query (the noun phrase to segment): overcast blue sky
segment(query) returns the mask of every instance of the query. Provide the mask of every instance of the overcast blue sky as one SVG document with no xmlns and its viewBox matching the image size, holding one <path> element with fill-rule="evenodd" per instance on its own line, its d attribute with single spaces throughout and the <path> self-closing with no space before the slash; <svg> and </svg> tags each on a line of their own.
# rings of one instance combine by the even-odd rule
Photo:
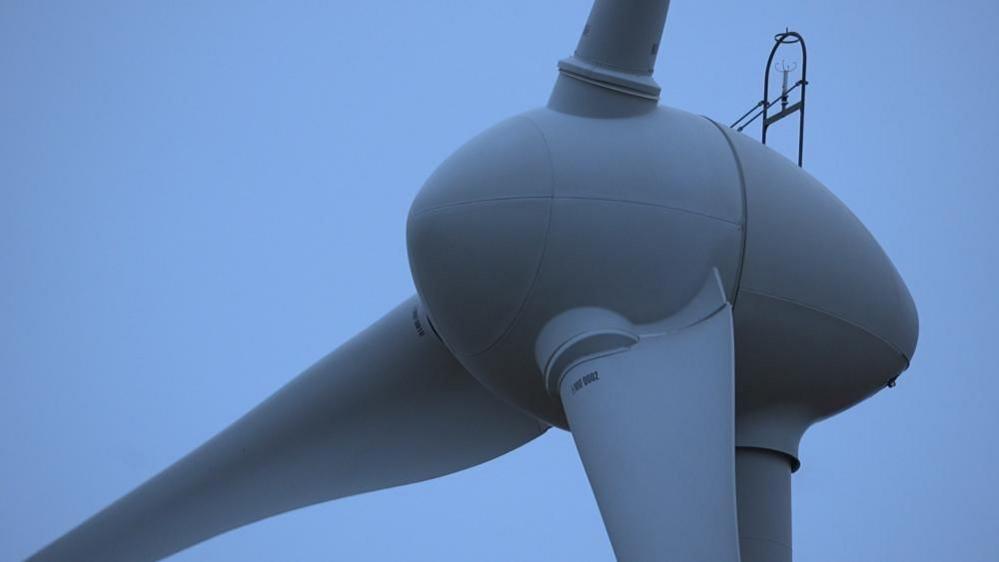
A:
<svg viewBox="0 0 999 562">
<path fill-rule="evenodd" d="M 0 9 L 0 561 L 21 559 L 192 449 L 413 291 L 405 251 L 404 221 L 411 200 L 433 168 L 469 137 L 505 117 L 544 104 L 556 75 L 555 62 L 572 51 L 590 6 L 588 0 L 420 2 L 59 2 L 2 0 Z M 656 71 L 664 103 L 728 123 L 760 98 L 760 73 L 774 33 L 788 26 L 805 34 L 811 57 L 805 167 L 845 201 L 877 237 L 906 280 L 920 309 L 921 338 L 912 366 L 896 387 L 808 431 L 801 446 L 802 467 L 793 480 L 795 561 L 990 562 L 999 559 L 999 379 L 995 367 L 997 171 L 999 4 L 991 0 L 938 2 L 674 0 Z M 612 552 L 569 434 L 554 431 L 491 463 L 443 479 L 315 506 L 237 530 L 176 555 L 175 560 L 610 561 Z M 778 149 L 791 137 L 788 129 L 774 136 Z"/>
</svg>

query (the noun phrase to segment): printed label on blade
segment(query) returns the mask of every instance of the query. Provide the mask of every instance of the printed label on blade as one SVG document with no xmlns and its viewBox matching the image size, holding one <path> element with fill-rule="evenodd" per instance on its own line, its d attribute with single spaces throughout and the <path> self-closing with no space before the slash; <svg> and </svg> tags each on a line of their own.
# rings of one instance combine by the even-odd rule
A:
<svg viewBox="0 0 999 562">
<path fill-rule="evenodd" d="M 574 381 L 571 386 L 571 395 L 573 395 L 584 387 L 596 382 L 599 380 L 599 375 L 598 371 L 593 371 L 583 375 Z"/>
</svg>

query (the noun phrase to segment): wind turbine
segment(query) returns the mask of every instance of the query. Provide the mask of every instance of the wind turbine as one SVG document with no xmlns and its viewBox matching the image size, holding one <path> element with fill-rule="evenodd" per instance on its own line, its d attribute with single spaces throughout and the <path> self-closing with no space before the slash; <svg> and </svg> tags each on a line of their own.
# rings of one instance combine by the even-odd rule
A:
<svg viewBox="0 0 999 562">
<path fill-rule="evenodd" d="M 651 75 L 669 3 L 665 0 L 596 0 L 574 55 L 559 62 L 559 74 L 547 105 L 497 124 L 458 149 L 427 181 L 412 205 L 406 233 L 417 294 L 309 369 L 209 442 L 34 555 L 31 560 L 156 560 L 231 529 L 305 505 L 450 474 L 502 455 L 555 426 L 572 432 L 617 557 L 623 561 L 790 562 L 790 476 L 799 465 L 798 443 L 808 426 L 855 404 L 896 380 L 913 356 L 918 332 L 915 306 L 900 276 L 872 236 L 841 202 L 808 173 L 756 141 L 711 120 L 658 105 L 659 90 Z"/>
</svg>

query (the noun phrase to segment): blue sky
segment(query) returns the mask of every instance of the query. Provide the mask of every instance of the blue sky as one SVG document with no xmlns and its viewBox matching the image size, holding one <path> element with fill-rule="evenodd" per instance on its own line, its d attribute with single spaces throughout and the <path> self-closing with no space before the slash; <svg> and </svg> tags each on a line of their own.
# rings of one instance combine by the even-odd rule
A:
<svg viewBox="0 0 999 562">
<path fill-rule="evenodd" d="M 0 5 L 0 468 L 0 560 L 21 559 L 198 445 L 413 291 L 405 253 L 405 218 L 411 199 L 435 166 L 469 137 L 505 117 L 544 104 L 556 76 L 555 61 L 571 53 L 589 9 L 589 1 L 346 3 L 320 2 L 6 2 Z M 991 2 L 756 2 L 674 0 L 656 70 L 663 103 L 729 123 L 760 98 L 760 76 L 773 33 L 789 26 L 805 34 L 811 54 L 805 167 L 840 196 L 874 233 L 907 281 L 920 311 L 921 337 L 915 360 L 897 387 L 809 430 L 801 447 L 803 466 L 793 480 L 796 561 L 994 561 L 999 555 L 999 439 L 999 381 L 994 368 L 997 166 L 999 3 Z M 503 458 L 447 478 L 316 506 L 237 530 L 177 555 L 176 560 L 612 561 L 611 549 L 568 433 L 553 431 Z M 790 155 L 791 126 L 773 138 Z"/>
</svg>

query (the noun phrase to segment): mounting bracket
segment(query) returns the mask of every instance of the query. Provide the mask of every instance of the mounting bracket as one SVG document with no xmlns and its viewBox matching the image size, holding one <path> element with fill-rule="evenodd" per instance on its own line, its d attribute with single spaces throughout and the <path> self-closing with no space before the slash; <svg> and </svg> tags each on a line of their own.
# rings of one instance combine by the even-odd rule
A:
<svg viewBox="0 0 999 562">
<path fill-rule="evenodd" d="M 769 126 L 795 113 L 799 113 L 798 152 L 797 164 L 801 167 L 803 160 L 803 148 L 807 75 L 807 52 L 803 38 L 798 32 L 787 30 L 774 36 L 775 43 L 771 50 L 765 67 L 763 99 L 729 126 L 741 132 L 750 124 L 762 116 L 762 126 L 761 143 L 766 144 Z M 770 76 L 775 56 L 781 45 L 799 44 L 801 52 L 801 76 L 792 86 L 788 87 L 788 74 L 797 68 L 787 66 L 782 62 L 779 69 L 783 74 L 781 94 L 772 100 L 770 98 Z M 800 87 L 800 96 L 797 102 L 789 105 L 789 94 Z M 769 116 L 770 109 L 780 101 L 782 107 L 778 113 Z"/>
</svg>

